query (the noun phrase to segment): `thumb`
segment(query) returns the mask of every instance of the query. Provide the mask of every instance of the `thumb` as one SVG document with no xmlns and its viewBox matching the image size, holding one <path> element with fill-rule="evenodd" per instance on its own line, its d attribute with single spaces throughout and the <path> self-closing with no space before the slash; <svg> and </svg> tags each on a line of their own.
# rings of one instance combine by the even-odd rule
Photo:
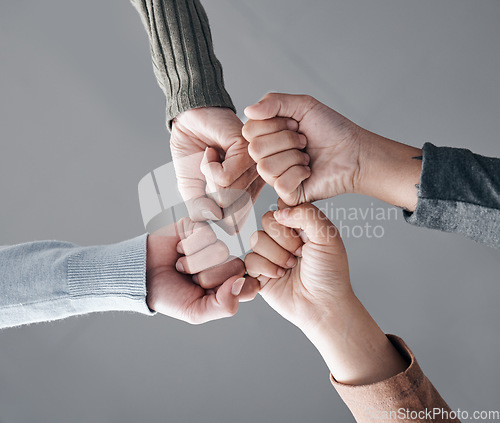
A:
<svg viewBox="0 0 500 423">
<path fill-rule="evenodd" d="M 214 292 L 203 296 L 191 303 L 185 313 L 190 317 L 189 322 L 197 324 L 232 316 L 237 313 L 239 302 L 239 296 L 245 283 L 245 279 L 236 275 L 229 278 Z"/>
<path fill-rule="evenodd" d="M 325 214 L 312 204 L 306 203 L 293 208 L 286 208 L 274 212 L 274 217 L 278 223 L 284 226 L 304 231 L 307 237 L 311 242 L 322 245 L 330 245 L 342 242 L 338 229 L 333 224 L 325 215 Z"/>
<path fill-rule="evenodd" d="M 319 102 L 311 96 L 305 95 L 298 95 L 275 93 L 269 93 L 259 102 L 251 106 L 248 106 L 244 111 L 245 115 L 250 119 L 255 120 L 263 120 L 272 118 L 277 116 L 282 117 L 292 118 L 297 121 L 301 121 L 307 112 L 308 112 Z"/>
<path fill-rule="evenodd" d="M 248 154 L 247 147 L 247 142 L 244 143 L 240 142 L 238 146 L 231 146 L 226 152 L 223 162 L 214 148 L 207 148 L 202 161 L 200 170 L 204 174 L 206 179 L 214 182 L 217 186 L 224 187 L 229 187 L 252 166 L 254 162 Z M 245 150 L 237 147 L 245 146 Z M 251 181 L 247 182 L 249 186 Z"/>
</svg>

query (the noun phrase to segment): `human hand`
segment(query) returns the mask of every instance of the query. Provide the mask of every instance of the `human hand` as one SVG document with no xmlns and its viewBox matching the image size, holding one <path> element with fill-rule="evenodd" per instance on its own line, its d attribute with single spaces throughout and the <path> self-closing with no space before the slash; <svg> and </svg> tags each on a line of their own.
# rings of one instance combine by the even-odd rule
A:
<svg viewBox="0 0 500 423">
<path fill-rule="evenodd" d="M 215 234 L 208 224 L 203 222 L 194 222 L 186 218 L 149 235 L 147 242 L 147 262 L 146 269 L 147 301 L 149 308 L 163 314 L 194 324 L 204 323 L 204 322 L 234 315 L 238 309 L 238 302 L 253 299 L 259 290 L 258 282 L 252 278 L 244 278 L 245 269 L 241 260 L 229 257 L 228 249 L 222 242 L 217 240 Z"/>
<path fill-rule="evenodd" d="M 179 190 L 185 202 L 192 220 L 197 221 L 216 220 L 220 226 L 230 234 L 236 233 L 243 224 L 253 203 L 262 189 L 264 183 L 257 173 L 255 164 L 248 154 L 248 144 L 241 134 L 243 124 L 231 109 L 216 107 L 206 107 L 188 110 L 178 115 L 173 122 L 170 144 Z"/>
<path fill-rule="evenodd" d="M 347 257 L 343 243 L 337 230 L 320 210 L 310 204 L 305 204 L 292 208 L 286 208 L 276 212 L 267 212 L 262 219 L 263 231 L 255 232 L 250 239 L 253 252 L 245 257 L 245 264 L 248 274 L 258 279 L 261 285 L 260 293 L 267 303 L 286 319 L 303 330 L 315 326 L 339 304 L 354 296 L 350 283 Z M 284 207 L 283 203 L 279 200 L 279 206 Z"/>
<path fill-rule="evenodd" d="M 257 164 L 257 169 L 262 178 L 273 187 L 286 204 L 292 205 L 324 199 L 345 193 L 357 193 L 370 196 L 411 211 L 415 210 L 417 202 L 417 190 L 415 186 L 419 184 L 422 165 L 422 150 L 383 137 L 360 127 L 330 108 L 309 96 L 269 93 L 260 102 L 245 109 L 245 113 L 250 120 L 244 125 L 243 134 L 249 142 L 249 153 Z"/>
<path fill-rule="evenodd" d="M 257 164 L 257 169 L 262 178 L 273 187 L 287 205 L 293 205 L 328 198 L 345 193 L 355 192 L 360 170 L 359 160 L 360 156 L 360 148 L 359 135 L 361 128 L 340 114 L 310 96 L 270 93 L 259 102 L 245 109 L 245 114 L 250 120 L 244 125 L 243 134 L 249 143 L 248 149 L 250 155 Z"/>
<path fill-rule="evenodd" d="M 274 213 L 270 212 L 265 214 L 262 221 L 263 231 L 256 232 L 252 237 L 253 253 L 246 255 L 245 262 L 248 274 L 257 278 L 261 284 L 260 293 L 268 304 L 285 318 L 301 329 L 317 348 L 337 381 L 348 384 L 367 384 L 386 379 L 404 370 L 407 364 L 377 325 L 355 295 L 350 284 L 347 255 L 343 243 L 337 230 L 321 211 L 311 204 L 305 204 L 292 208 L 286 208 Z"/>
</svg>

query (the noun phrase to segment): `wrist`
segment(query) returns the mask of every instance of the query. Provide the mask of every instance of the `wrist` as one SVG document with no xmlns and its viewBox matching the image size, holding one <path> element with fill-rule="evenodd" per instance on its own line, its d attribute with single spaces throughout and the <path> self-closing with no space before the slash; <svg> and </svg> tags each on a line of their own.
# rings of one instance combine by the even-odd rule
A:
<svg viewBox="0 0 500 423">
<path fill-rule="evenodd" d="M 373 383 L 387 379 L 407 369 L 407 364 L 390 342 L 354 294 L 350 298 L 330 312 L 324 314 L 324 318 L 313 327 L 306 328 L 302 330 L 319 351 L 336 380 L 344 384 L 361 385 Z"/>
<path fill-rule="evenodd" d="M 348 320 L 349 310 L 358 306 L 359 300 L 351 289 L 347 292 L 343 293 L 339 298 L 331 302 L 321 309 L 315 312 L 314 317 L 302 322 L 297 325 L 306 336 L 312 341 L 313 339 L 319 341 L 332 331 L 338 333 L 343 331 Z"/>
<path fill-rule="evenodd" d="M 422 156 L 422 150 L 417 148 L 394 141 L 363 129 L 360 135 L 360 166 L 358 184 L 356 188 L 356 193 L 369 196 L 410 211 L 414 210 L 418 201 L 416 184 L 419 185 L 422 165 L 422 160 L 418 158 Z"/>
</svg>

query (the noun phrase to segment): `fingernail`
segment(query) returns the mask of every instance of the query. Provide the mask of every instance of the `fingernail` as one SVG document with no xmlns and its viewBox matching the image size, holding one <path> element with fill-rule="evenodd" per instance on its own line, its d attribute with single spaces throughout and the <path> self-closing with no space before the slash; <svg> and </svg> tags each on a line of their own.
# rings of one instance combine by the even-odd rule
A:
<svg viewBox="0 0 500 423">
<path fill-rule="evenodd" d="M 310 172 L 311 172 L 311 168 L 309 166 L 305 166 L 305 169 Z"/>
<path fill-rule="evenodd" d="M 180 261 L 177 261 L 176 263 L 176 267 L 177 271 L 181 272 L 185 272 L 185 271 L 184 267 Z"/>
<path fill-rule="evenodd" d="M 239 278 L 235 280 L 232 285 L 231 291 L 234 296 L 238 296 L 241 292 L 244 284 L 245 282 L 245 278 Z"/>
<path fill-rule="evenodd" d="M 290 257 L 286 263 L 286 265 L 288 268 L 292 268 L 296 265 L 297 261 L 295 257 L 291 256 Z"/>
<path fill-rule="evenodd" d="M 208 210 L 203 210 L 202 209 L 201 214 L 205 219 L 212 220 L 219 220 L 215 214 L 212 211 Z"/>
<path fill-rule="evenodd" d="M 285 270 L 281 268 L 279 268 L 278 267 L 277 274 L 279 277 L 283 277 L 285 274 Z"/>
<path fill-rule="evenodd" d="M 289 130 L 296 131 L 298 129 L 299 125 L 297 121 L 293 119 L 289 119 L 287 122 L 287 127 Z"/>
<path fill-rule="evenodd" d="M 307 143 L 307 139 L 304 134 L 299 134 L 299 144 L 301 147 L 302 148 L 306 147 Z"/>
<path fill-rule="evenodd" d="M 309 164 L 310 160 L 310 156 L 306 153 L 303 153 L 303 156 L 306 164 Z"/>
<path fill-rule="evenodd" d="M 180 241 L 177 245 L 176 249 L 178 253 L 183 254 L 184 254 L 184 250 L 183 249 L 182 244 Z"/>
<path fill-rule="evenodd" d="M 302 246 L 300 246 L 294 253 L 295 256 L 298 257 L 302 257 Z"/>
</svg>

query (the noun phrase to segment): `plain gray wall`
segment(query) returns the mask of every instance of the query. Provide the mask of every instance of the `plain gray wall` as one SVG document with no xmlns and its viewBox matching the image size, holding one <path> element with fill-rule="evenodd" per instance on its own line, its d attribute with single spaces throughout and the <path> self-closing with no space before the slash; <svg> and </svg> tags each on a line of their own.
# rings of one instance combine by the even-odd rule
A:
<svg viewBox="0 0 500 423">
<path fill-rule="evenodd" d="M 142 176 L 169 160 L 168 134 L 164 126 L 164 98 L 154 79 L 146 34 L 134 9 L 125 1 L 4 1 L 0 6 L 0 245 L 45 239 L 62 239 L 86 245 L 117 242 L 143 232 L 136 185 Z M 427 140 L 436 144 L 468 148 L 485 155 L 500 156 L 500 1 L 308 0 L 206 0 L 217 54 L 223 64 L 227 86 L 239 110 L 270 90 L 311 94 L 373 131 L 419 147 Z M 352 421 L 352 417 L 329 383 L 327 367 L 304 336 L 259 299 L 242 307 L 236 317 L 195 327 L 163 316 L 151 318 L 125 313 L 99 314 L 0 332 L 0 423 L 43 422 L 313 422 Z M 498 252 L 458 236 L 411 227 L 401 217 L 384 223 L 385 235 L 382 239 L 345 239 L 350 260 L 353 284 L 361 299 L 384 330 L 402 336 L 412 348 L 427 375 L 454 409 L 477 410 L 498 409 L 500 390 L 500 284 Z M 329 201 L 329 207 L 375 207 L 381 204 L 368 198 L 345 196 Z M 261 215 L 276 197 L 266 188 L 256 207 Z"/>
</svg>

